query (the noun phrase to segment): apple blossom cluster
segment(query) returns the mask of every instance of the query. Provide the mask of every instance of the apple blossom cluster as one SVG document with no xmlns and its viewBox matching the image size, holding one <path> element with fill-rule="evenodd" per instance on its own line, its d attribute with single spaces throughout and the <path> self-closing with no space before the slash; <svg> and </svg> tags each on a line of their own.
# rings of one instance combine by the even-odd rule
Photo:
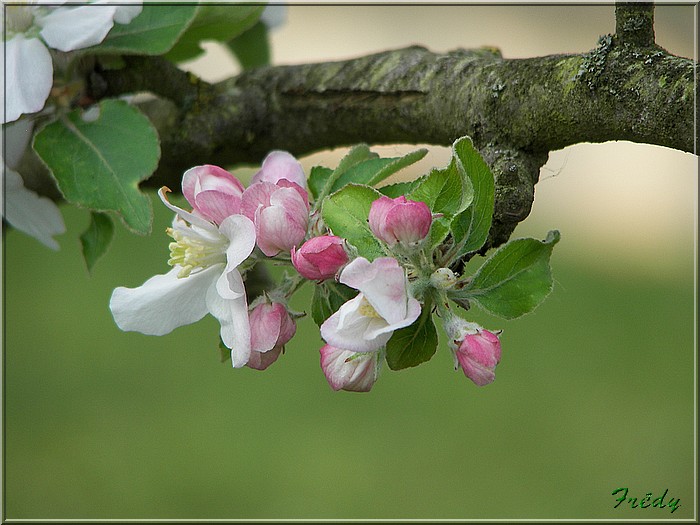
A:
<svg viewBox="0 0 700 525">
<path fill-rule="evenodd" d="M 137 288 L 118 287 L 113 293 L 109 304 L 117 325 L 123 330 L 159 336 L 211 314 L 220 322 L 220 342 L 230 354 L 232 366 L 264 370 L 277 361 L 296 332 L 296 320 L 303 315 L 288 306 L 292 295 L 307 281 L 322 291 L 332 287 L 347 295 L 345 302 L 325 301 L 326 314 L 314 316 L 321 328 L 320 365 L 332 390 L 369 391 L 377 380 L 392 336 L 432 317 L 433 304 L 444 326 L 457 367 L 479 387 L 491 383 L 502 352 L 497 333 L 463 320 L 450 310 L 444 292 L 459 282 L 450 268 L 435 268 L 435 250 L 430 241 L 431 228 L 441 214 L 434 214 L 426 202 L 405 198 L 380 195 L 370 203 L 366 224 L 382 254 L 371 259 L 359 253 L 357 247 L 325 225 L 321 209 L 323 203 L 310 201 L 307 178 L 300 163 L 288 152 L 274 151 L 267 156 L 247 188 L 235 176 L 220 167 L 209 165 L 196 166 L 183 173 L 182 193 L 192 209 L 182 209 L 168 201 L 166 186 L 158 192 L 162 202 L 176 214 L 166 234 L 171 237 L 168 273 L 152 277 Z M 266 261 L 289 265 L 294 275 L 286 275 L 279 284 L 254 298 L 246 296 L 245 279 L 253 267 Z"/>
<path fill-rule="evenodd" d="M 83 109 L 95 102 L 85 83 L 91 71 L 124 68 L 123 55 L 168 55 L 168 61 L 181 62 L 200 50 L 191 41 L 210 37 L 230 41 L 253 26 L 257 20 L 269 31 L 283 24 L 286 18 L 286 5 L 242 5 L 223 10 L 214 5 L 170 5 L 129 0 L 90 0 L 71 4 L 64 1 L 51 2 L 34 0 L 5 5 L 0 12 L 4 53 L 0 56 L 5 77 L 3 106 L 2 193 L 0 212 L 4 221 L 55 251 L 60 246 L 53 236 L 66 232 L 62 216 L 55 203 L 27 188 L 19 164 L 33 148 L 52 172 L 66 201 L 98 211 L 126 209 L 115 202 L 91 203 L 91 194 L 109 194 L 103 190 L 113 182 L 133 176 L 133 169 L 111 166 L 112 176 L 86 185 L 86 195 L 75 195 L 60 185 L 66 178 L 80 180 L 94 176 L 124 139 L 118 133 L 128 115 L 140 112 L 129 104 L 133 98 L 129 94 L 119 97 L 120 108 L 105 118 L 104 105 L 118 102 L 107 98 L 83 113 Z M 50 140 L 51 148 L 45 152 L 31 146 L 35 137 L 50 134 L 70 115 L 76 115 L 81 123 L 93 123 L 98 115 L 102 120 L 92 128 L 111 136 L 103 141 L 95 140 L 94 130 L 71 128 L 74 133 L 62 131 L 59 141 Z M 158 141 L 144 142 L 154 131 L 146 118 L 129 124 L 129 140 L 142 145 L 142 152 L 134 155 L 144 157 L 143 149 L 150 150 L 151 155 L 158 155 Z M 260 42 L 245 40 L 238 47 L 238 51 L 246 54 Z M 89 144 L 95 154 L 91 156 L 79 150 L 79 146 Z M 150 225 L 142 225 L 139 233 L 146 233 Z M 77 164 L 84 172 L 74 174 Z M 80 163 L 74 162 L 71 156 L 80 157 Z M 115 195 L 124 195 L 119 188 Z M 102 214 L 103 223 L 109 219 Z M 132 202 L 131 210 L 138 211 Z"/>
</svg>

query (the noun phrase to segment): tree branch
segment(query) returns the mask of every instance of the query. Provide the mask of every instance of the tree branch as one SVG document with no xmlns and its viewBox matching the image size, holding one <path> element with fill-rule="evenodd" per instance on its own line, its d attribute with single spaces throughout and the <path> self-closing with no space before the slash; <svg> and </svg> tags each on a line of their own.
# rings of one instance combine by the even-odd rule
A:
<svg viewBox="0 0 700 525">
<path fill-rule="evenodd" d="M 638 49 L 628 46 L 617 46 L 606 36 L 593 51 L 583 55 L 559 55 L 509 61 L 490 53 L 459 50 L 442 56 L 417 47 L 397 50 L 341 62 L 255 69 L 215 86 L 216 95 L 193 111 L 183 112 L 174 129 L 161 129 L 167 161 L 183 168 L 204 155 L 221 163 L 256 162 L 270 149 L 279 148 L 298 154 L 360 142 L 449 144 L 464 133 L 483 145 L 491 142 L 510 144 L 524 151 L 550 151 L 581 142 L 624 140 L 661 145 L 684 151 L 694 151 L 693 134 L 694 64 L 690 60 L 676 57 L 655 48 Z"/>
<path fill-rule="evenodd" d="M 616 20 L 616 36 L 620 43 L 625 44 L 629 44 L 638 47 L 649 47 L 655 45 L 654 26 L 654 5 L 650 3 L 633 3 L 617 2 L 615 12 Z"/>
<path fill-rule="evenodd" d="M 88 81 L 99 93 L 113 95 L 147 90 L 171 100 L 155 99 L 142 107 L 158 128 L 162 143 L 161 164 L 147 185 L 178 187 L 182 172 L 195 164 L 210 163 L 227 166 L 239 163 L 259 163 L 268 151 L 281 148 L 299 156 L 320 150 L 364 142 L 372 144 L 412 143 L 450 145 L 458 136 L 469 135 L 491 166 L 496 178 L 496 211 L 487 248 L 506 241 L 517 224 L 529 214 L 540 167 L 546 162 L 548 152 L 578 143 L 623 140 L 659 145 L 695 153 L 694 135 L 697 64 L 688 59 L 674 56 L 654 44 L 652 4 L 619 3 L 616 8 L 616 35 L 601 37 L 597 46 L 588 53 L 504 60 L 496 49 L 459 50 L 439 55 L 417 46 L 338 62 L 257 68 L 212 86 L 193 79 L 160 59 L 128 58 L 126 68 L 117 72 L 95 72 Z"/>
</svg>

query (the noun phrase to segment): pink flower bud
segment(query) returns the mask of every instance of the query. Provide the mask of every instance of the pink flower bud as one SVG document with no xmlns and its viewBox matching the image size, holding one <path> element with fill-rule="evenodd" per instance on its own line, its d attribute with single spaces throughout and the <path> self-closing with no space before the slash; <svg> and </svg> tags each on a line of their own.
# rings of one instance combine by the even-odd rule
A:
<svg viewBox="0 0 700 525">
<path fill-rule="evenodd" d="M 290 154 L 284 151 L 271 151 L 263 161 L 261 168 L 251 179 L 251 184 L 259 182 L 268 182 L 276 185 L 281 179 L 285 179 L 298 185 L 302 188 L 306 189 L 306 176 L 300 163 Z"/>
<path fill-rule="evenodd" d="M 378 352 L 366 352 L 358 353 L 337 348 L 330 345 L 325 345 L 320 350 L 321 357 L 320 361 L 323 372 L 329 384 L 333 390 L 341 390 L 361 392 L 370 391 L 377 378 L 378 368 Z"/>
<path fill-rule="evenodd" d="M 249 314 L 249 319 L 251 334 L 251 356 L 246 366 L 260 370 L 264 370 L 278 358 L 284 346 L 294 335 L 296 331 L 296 324 L 283 304 L 275 302 L 270 303 L 266 302 L 256 306 Z"/>
<path fill-rule="evenodd" d="M 393 199 L 383 195 L 372 203 L 369 215 L 369 226 L 376 237 L 391 246 L 399 242 L 406 244 L 418 242 L 427 236 L 432 222 L 432 214 L 428 206 L 423 202 L 407 200 L 403 195 Z"/>
<path fill-rule="evenodd" d="M 310 280 L 319 280 L 332 279 L 348 261 L 348 256 L 344 247 L 345 241 L 337 236 L 325 235 L 309 239 L 297 250 L 292 247 L 291 256 L 293 265 L 302 276 Z"/>
<path fill-rule="evenodd" d="M 274 363 L 281 354 L 283 350 L 283 346 L 277 346 L 266 352 L 261 352 L 251 351 L 250 357 L 246 365 L 250 368 L 262 371 L 268 368 L 273 363 Z"/>
<path fill-rule="evenodd" d="M 306 235 L 309 217 L 309 205 L 307 192 L 295 183 L 282 179 L 276 184 L 268 182 L 257 182 L 246 189 L 242 196 L 241 213 L 251 219 L 255 223 L 257 244 L 266 256 L 273 256 L 282 251 L 289 251 L 303 240 Z"/>
<path fill-rule="evenodd" d="M 205 219 L 218 225 L 228 216 L 240 213 L 242 196 L 244 188 L 240 181 L 233 175 L 220 167 L 209 165 L 204 165 L 191 168 L 184 173 L 182 183 L 183 194 L 192 207 L 194 212 Z"/>
<path fill-rule="evenodd" d="M 493 333 L 484 329 L 478 329 L 474 334 L 466 334 L 461 341 L 454 341 L 458 346 L 456 350 L 456 358 L 465 375 L 477 385 L 482 386 L 489 384 L 494 381 L 496 365 L 500 362 L 501 354 L 501 346 L 498 337 Z"/>
</svg>

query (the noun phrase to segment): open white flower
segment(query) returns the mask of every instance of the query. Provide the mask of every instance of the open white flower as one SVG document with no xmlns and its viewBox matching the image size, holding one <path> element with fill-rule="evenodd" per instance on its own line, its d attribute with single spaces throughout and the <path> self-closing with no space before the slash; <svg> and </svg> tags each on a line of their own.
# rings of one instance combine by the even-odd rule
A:
<svg viewBox="0 0 700 525">
<path fill-rule="evenodd" d="M 49 95 L 53 82 L 53 63 L 48 47 L 66 52 L 93 46 L 103 41 L 115 23 L 127 24 L 142 11 L 141 5 L 108 5 L 102 0 L 87 5 L 50 7 L 39 5 L 24 5 L 6 6 L 4 10 L 6 31 L 5 52 L 3 56 L 6 62 L 3 66 L 6 73 L 6 112 L 3 117 L 3 123 L 14 121 L 24 114 L 35 113 L 42 109 Z"/>
<path fill-rule="evenodd" d="M 340 282 L 360 291 L 357 296 L 344 304 L 321 325 L 321 336 L 331 346 L 354 352 L 367 352 L 376 351 L 387 343 L 394 330 L 408 326 L 420 316 L 421 304 L 410 295 L 405 271 L 394 258 L 388 257 L 379 258 L 370 263 L 366 258 L 358 257 L 345 267 L 340 276 Z"/>
<path fill-rule="evenodd" d="M 246 216 L 235 214 L 225 218 L 217 225 L 169 203 L 164 194 L 167 188 L 162 188 L 159 192 L 162 202 L 177 214 L 168 233 L 175 240 L 170 245 L 172 270 L 166 274 L 154 276 L 136 289 L 121 287 L 115 289 L 110 300 L 110 307 L 117 325 L 124 331 L 136 331 L 151 335 L 164 335 L 178 327 L 198 321 L 210 312 L 219 322 L 221 339 L 231 351 L 232 365 L 237 368 L 243 366 L 249 361 L 251 350 L 251 335 L 244 284 L 238 267 L 251 253 L 255 245 L 255 226 Z"/>
</svg>

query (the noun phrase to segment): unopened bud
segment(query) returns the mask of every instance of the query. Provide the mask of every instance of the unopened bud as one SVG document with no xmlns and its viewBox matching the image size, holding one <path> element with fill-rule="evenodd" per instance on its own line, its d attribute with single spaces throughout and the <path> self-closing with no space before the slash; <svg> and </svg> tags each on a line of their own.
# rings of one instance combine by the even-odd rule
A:
<svg viewBox="0 0 700 525">
<path fill-rule="evenodd" d="M 322 370 L 329 384 L 333 390 L 341 390 L 361 392 L 368 392 L 376 382 L 378 369 L 378 352 L 354 352 L 337 348 L 330 345 L 325 345 L 320 349 Z"/>
<path fill-rule="evenodd" d="M 372 203 L 369 215 L 369 226 L 376 237 L 391 246 L 399 242 L 406 244 L 416 243 L 427 236 L 432 223 L 432 214 L 428 206 L 423 202 L 407 200 L 403 195 L 393 199 L 383 195 Z"/>
<path fill-rule="evenodd" d="M 453 272 L 448 268 L 439 268 L 434 271 L 430 278 L 430 282 L 435 288 L 443 290 L 450 288 L 457 282 L 457 279 Z"/>
<path fill-rule="evenodd" d="M 293 265 L 302 276 L 310 280 L 324 280 L 334 278 L 339 271 L 348 261 L 348 256 L 345 250 L 345 241 L 337 236 L 325 235 L 309 239 L 298 249 L 292 248 L 291 257 Z"/>
</svg>

